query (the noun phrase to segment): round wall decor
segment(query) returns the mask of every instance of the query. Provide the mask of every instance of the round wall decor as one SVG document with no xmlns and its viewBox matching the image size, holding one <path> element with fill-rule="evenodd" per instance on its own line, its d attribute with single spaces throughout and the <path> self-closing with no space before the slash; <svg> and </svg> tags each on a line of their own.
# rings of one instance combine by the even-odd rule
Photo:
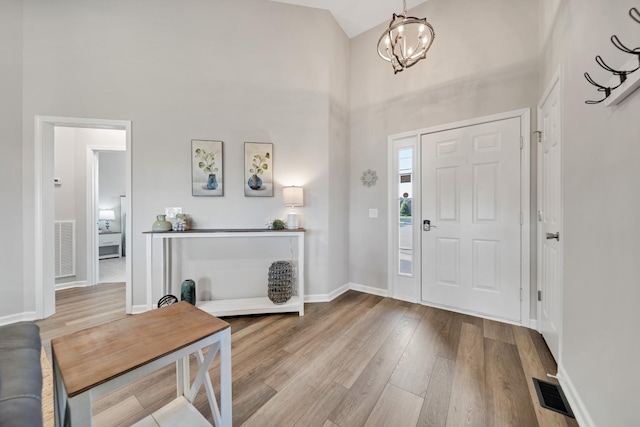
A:
<svg viewBox="0 0 640 427">
<path fill-rule="evenodd" d="M 370 169 L 366 169 L 368 170 L 364 171 L 360 179 L 363 185 L 363 186 L 370 187 L 375 185 L 378 178 L 376 172 Z"/>
</svg>

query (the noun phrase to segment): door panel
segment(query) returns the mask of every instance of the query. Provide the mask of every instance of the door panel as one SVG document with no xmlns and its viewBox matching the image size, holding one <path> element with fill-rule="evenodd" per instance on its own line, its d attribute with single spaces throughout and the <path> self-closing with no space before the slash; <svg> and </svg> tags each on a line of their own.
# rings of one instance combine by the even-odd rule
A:
<svg viewBox="0 0 640 427">
<path fill-rule="evenodd" d="M 561 189 L 561 113 L 559 91 L 559 85 L 555 84 L 539 109 L 539 125 L 542 133 L 539 148 L 539 199 L 538 203 L 539 235 L 538 239 L 539 255 L 538 283 L 541 294 L 540 309 L 540 330 L 553 356 L 559 361 L 560 351 L 560 337 L 562 313 L 562 242 L 561 218 L 562 216 Z M 547 238 L 547 234 L 553 235 L 559 232 L 559 239 Z"/>
<path fill-rule="evenodd" d="M 422 300 L 428 303 L 517 322 L 521 321 L 520 290 L 521 286 L 520 267 L 521 212 L 520 203 L 520 118 L 502 120 L 422 135 L 422 204 L 423 220 L 429 220 L 433 228 L 422 232 Z"/>
</svg>

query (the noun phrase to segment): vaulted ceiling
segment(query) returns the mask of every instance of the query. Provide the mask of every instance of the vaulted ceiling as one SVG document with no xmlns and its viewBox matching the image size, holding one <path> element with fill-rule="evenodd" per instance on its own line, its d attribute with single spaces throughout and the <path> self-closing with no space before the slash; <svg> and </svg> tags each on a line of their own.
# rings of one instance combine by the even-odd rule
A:
<svg viewBox="0 0 640 427">
<path fill-rule="evenodd" d="M 392 13 L 401 13 L 403 5 L 402 0 L 271 0 L 278 2 L 329 10 L 340 25 L 348 37 L 352 38 L 365 31 L 391 19 Z M 427 0 L 407 0 L 407 9 L 413 8 Z"/>
</svg>

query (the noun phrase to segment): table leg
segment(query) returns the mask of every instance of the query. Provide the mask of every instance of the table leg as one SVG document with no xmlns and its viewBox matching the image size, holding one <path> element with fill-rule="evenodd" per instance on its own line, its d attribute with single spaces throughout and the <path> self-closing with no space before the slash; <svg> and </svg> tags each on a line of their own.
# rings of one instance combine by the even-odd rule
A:
<svg viewBox="0 0 640 427">
<path fill-rule="evenodd" d="M 146 234 L 146 293 L 147 309 L 150 310 L 153 308 L 153 248 L 153 234 Z"/>
<path fill-rule="evenodd" d="M 66 389 L 60 373 L 56 358 L 55 352 L 52 350 L 54 387 L 54 423 L 55 427 L 63 427 L 65 422 L 65 415 L 68 403 Z"/>
<path fill-rule="evenodd" d="M 92 401 L 91 396 L 91 390 L 72 397 L 68 401 L 68 409 L 71 420 L 70 426 L 75 427 L 92 427 L 92 409 L 91 405 Z"/>
<path fill-rule="evenodd" d="M 231 355 L 231 328 L 228 328 L 221 332 L 220 353 L 220 407 L 221 411 L 222 427 L 232 427 L 232 378 Z"/>
<path fill-rule="evenodd" d="M 186 356 L 176 361 L 176 370 L 177 392 L 177 396 L 187 396 L 189 392 L 190 386 L 190 375 L 189 356 Z"/>
</svg>

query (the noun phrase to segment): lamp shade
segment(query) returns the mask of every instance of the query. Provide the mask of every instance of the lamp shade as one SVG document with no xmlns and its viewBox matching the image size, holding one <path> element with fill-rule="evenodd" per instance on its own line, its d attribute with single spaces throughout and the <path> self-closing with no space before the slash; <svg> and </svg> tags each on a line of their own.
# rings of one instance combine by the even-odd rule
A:
<svg viewBox="0 0 640 427">
<path fill-rule="evenodd" d="M 100 210 L 99 213 L 99 220 L 115 220 L 115 214 L 114 210 Z"/>
<path fill-rule="evenodd" d="M 303 188 L 295 186 L 283 187 L 283 199 L 284 205 L 292 207 L 303 206 Z"/>
</svg>

